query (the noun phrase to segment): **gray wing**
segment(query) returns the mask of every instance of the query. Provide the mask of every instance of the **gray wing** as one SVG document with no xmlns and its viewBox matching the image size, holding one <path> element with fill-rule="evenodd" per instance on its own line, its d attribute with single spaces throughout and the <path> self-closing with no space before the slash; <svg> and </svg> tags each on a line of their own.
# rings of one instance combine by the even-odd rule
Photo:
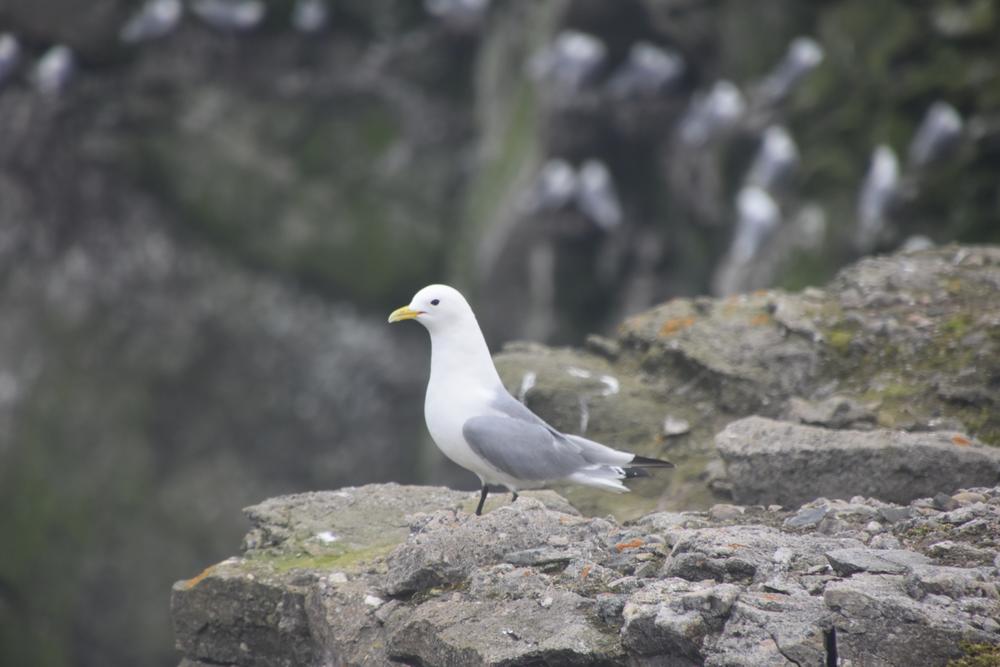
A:
<svg viewBox="0 0 1000 667">
<path fill-rule="evenodd" d="M 516 399 L 502 387 L 497 393 L 490 405 L 495 410 L 511 418 L 533 424 L 539 425 L 554 431 L 555 430 L 522 403 Z"/>
<path fill-rule="evenodd" d="M 470 447 L 479 455 L 499 470 L 517 479 L 542 481 L 560 479 L 590 464 L 581 454 L 580 447 L 562 436 L 536 417 L 538 424 L 507 416 L 479 416 L 467 420 L 463 427 L 463 434 Z"/>
</svg>

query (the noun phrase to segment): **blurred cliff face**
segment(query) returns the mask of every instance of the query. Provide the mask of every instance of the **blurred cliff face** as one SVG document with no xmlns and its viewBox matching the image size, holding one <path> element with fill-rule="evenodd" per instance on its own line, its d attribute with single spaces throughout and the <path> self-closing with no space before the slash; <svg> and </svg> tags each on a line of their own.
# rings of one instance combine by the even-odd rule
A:
<svg viewBox="0 0 1000 667">
<path fill-rule="evenodd" d="M 914 9 L 901 0 L 818 3 L 672 0 L 533 2 L 306 0 L 262 3 L 255 0 L 97 0 L 83 14 L 71 0 L 8 0 L 0 5 L 0 501 L 0 661 L 4 664 L 169 664 L 172 660 L 164 602 L 170 581 L 229 553 L 243 531 L 238 509 L 271 494 L 382 480 L 456 479 L 425 455 L 421 410 L 423 335 L 385 330 L 384 315 L 429 281 L 450 280 L 469 292 L 493 341 L 519 336 L 570 342 L 670 295 L 819 282 L 857 254 L 894 247 L 910 239 L 997 241 L 1000 92 L 997 13 L 990 2 L 936 2 Z"/>
</svg>

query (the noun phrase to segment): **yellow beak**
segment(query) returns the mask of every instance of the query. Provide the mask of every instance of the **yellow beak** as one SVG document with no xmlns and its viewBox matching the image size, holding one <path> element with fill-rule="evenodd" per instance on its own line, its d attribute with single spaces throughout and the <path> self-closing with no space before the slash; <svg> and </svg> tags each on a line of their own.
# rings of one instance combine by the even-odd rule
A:
<svg viewBox="0 0 1000 667">
<path fill-rule="evenodd" d="M 413 319 L 424 313 L 421 311 L 412 309 L 408 306 L 404 306 L 393 311 L 388 318 L 388 323 L 393 323 L 405 320 Z"/>
</svg>

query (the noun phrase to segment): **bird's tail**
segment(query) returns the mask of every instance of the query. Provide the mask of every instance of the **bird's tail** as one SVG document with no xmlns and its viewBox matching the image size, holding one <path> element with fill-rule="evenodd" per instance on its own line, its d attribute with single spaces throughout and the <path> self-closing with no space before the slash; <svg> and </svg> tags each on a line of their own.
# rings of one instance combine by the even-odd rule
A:
<svg viewBox="0 0 1000 667">
<path fill-rule="evenodd" d="M 671 468 L 675 467 L 673 463 L 663 460 L 635 455 L 631 461 L 626 465 L 631 468 Z"/>
</svg>

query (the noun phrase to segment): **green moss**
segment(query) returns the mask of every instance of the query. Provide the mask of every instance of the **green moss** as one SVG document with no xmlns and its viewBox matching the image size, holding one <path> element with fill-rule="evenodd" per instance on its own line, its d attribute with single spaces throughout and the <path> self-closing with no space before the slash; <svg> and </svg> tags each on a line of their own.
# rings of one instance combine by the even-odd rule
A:
<svg viewBox="0 0 1000 667">
<path fill-rule="evenodd" d="M 1000 644 L 961 642 L 960 647 L 966 654 L 962 657 L 951 660 L 947 663 L 947 667 L 997 667 L 1000 663 Z"/>
<path fill-rule="evenodd" d="M 311 554 L 301 552 L 273 557 L 263 556 L 256 559 L 260 562 L 269 564 L 277 571 L 282 573 L 294 570 L 351 570 L 389 554 L 398 544 L 394 542 L 373 545 L 355 549 L 347 548 L 334 549 L 323 553 Z"/>
<path fill-rule="evenodd" d="M 841 329 L 837 329 L 828 332 L 826 339 L 832 348 L 840 352 L 846 351 L 854 337 L 854 333 L 850 331 Z"/>
</svg>

